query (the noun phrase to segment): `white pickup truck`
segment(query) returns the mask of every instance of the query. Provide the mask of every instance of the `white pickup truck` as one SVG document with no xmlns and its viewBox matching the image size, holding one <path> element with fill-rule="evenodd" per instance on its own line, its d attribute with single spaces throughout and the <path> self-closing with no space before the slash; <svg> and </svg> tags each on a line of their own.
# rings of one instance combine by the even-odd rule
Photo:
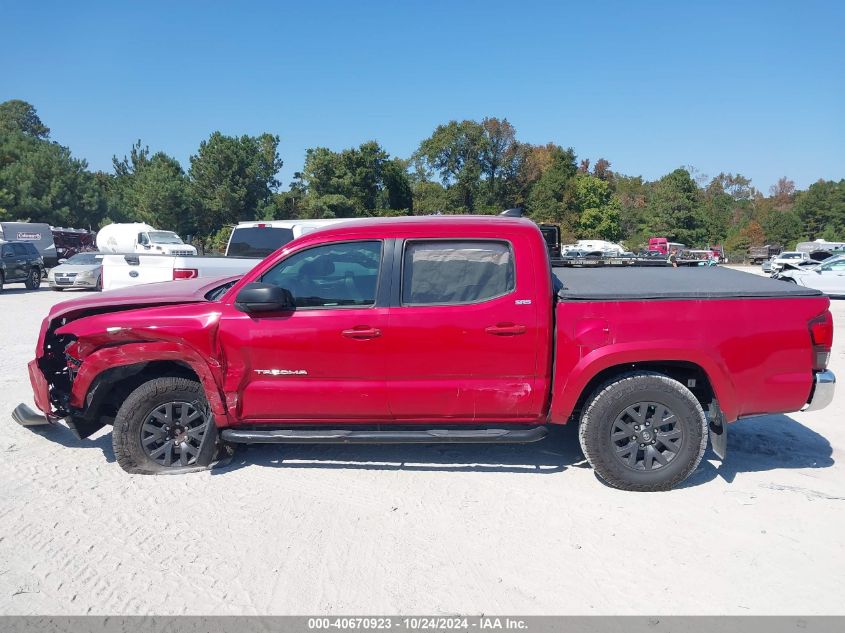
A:
<svg viewBox="0 0 845 633">
<path fill-rule="evenodd" d="M 105 254 L 102 259 L 102 290 L 108 290 L 149 283 L 203 277 L 218 277 L 243 274 L 250 270 L 262 260 L 253 258 L 240 258 L 217 256 L 177 256 L 136 254 Z"/>
<path fill-rule="evenodd" d="M 215 277 L 243 274 L 250 270 L 268 255 L 297 237 L 332 224 L 353 221 L 353 219 L 335 219 L 266 221 L 255 221 L 241 222 L 234 228 L 227 245 L 226 256 L 166 255 L 130 253 L 124 254 L 105 254 L 103 258 L 102 289 L 108 290 L 149 283 L 201 277 Z"/>
</svg>

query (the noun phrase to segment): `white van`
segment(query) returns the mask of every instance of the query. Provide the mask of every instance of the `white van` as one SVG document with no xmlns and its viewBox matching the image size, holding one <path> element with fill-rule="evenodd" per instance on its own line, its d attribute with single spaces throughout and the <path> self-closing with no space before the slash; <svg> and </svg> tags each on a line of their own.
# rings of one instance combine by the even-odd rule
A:
<svg viewBox="0 0 845 633">
<path fill-rule="evenodd" d="M 269 221 L 249 221 L 241 222 L 235 226 L 230 236 L 225 253 L 227 257 L 245 257 L 264 258 L 296 238 L 313 231 L 334 224 L 372 218 L 334 218 L 332 219 L 275 220 Z"/>
</svg>

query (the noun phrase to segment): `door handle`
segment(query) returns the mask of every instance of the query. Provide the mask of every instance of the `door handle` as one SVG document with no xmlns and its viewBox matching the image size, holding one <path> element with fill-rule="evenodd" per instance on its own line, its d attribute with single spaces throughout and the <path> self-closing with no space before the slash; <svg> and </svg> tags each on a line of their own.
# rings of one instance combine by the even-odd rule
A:
<svg viewBox="0 0 845 633">
<path fill-rule="evenodd" d="M 499 323 L 494 326 L 490 326 L 485 329 L 485 332 L 492 335 L 501 336 L 511 336 L 524 334 L 527 330 L 527 326 L 510 323 Z"/>
<path fill-rule="evenodd" d="M 381 331 L 380 329 L 367 326 L 355 326 L 354 328 L 342 330 L 341 334 L 345 337 L 355 339 L 371 339 L 381 336 Z"/>
</svg>

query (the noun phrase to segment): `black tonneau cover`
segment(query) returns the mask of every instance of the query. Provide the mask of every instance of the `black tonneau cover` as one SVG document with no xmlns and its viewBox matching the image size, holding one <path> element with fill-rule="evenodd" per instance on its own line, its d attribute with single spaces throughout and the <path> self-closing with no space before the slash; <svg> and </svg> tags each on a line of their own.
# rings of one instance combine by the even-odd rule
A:
<svg viewBox="0 0 845 633">
<path fill-rule="evenodd" d="M 796 297 L 821 296 L 822 292 L 791 283 L 716 266 L 675 268 L 671 267 L 611 267 L 554 269 L 554 274 L 561 283 L 556 285 L 557 295 L 563 300 L 596 300 L 687 299 L 714 299 Z"/>
</svg>

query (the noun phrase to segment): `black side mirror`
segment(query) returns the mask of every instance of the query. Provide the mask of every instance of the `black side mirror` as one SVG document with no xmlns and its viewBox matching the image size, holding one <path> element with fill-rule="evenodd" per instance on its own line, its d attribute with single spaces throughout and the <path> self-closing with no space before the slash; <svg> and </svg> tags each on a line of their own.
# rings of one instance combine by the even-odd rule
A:
<svg viewBox="0 0 845 633">
<path fill-rule="evenodd" d="M 295 308 L 294 298 L 288 290 L 272 284 L 254 282 L 248 284 L 238 292 L 235 302 L 235 306 L 238 310 L 249 313 L 258 312 L 270 312 L 289 311 Z"/>
</svg>

